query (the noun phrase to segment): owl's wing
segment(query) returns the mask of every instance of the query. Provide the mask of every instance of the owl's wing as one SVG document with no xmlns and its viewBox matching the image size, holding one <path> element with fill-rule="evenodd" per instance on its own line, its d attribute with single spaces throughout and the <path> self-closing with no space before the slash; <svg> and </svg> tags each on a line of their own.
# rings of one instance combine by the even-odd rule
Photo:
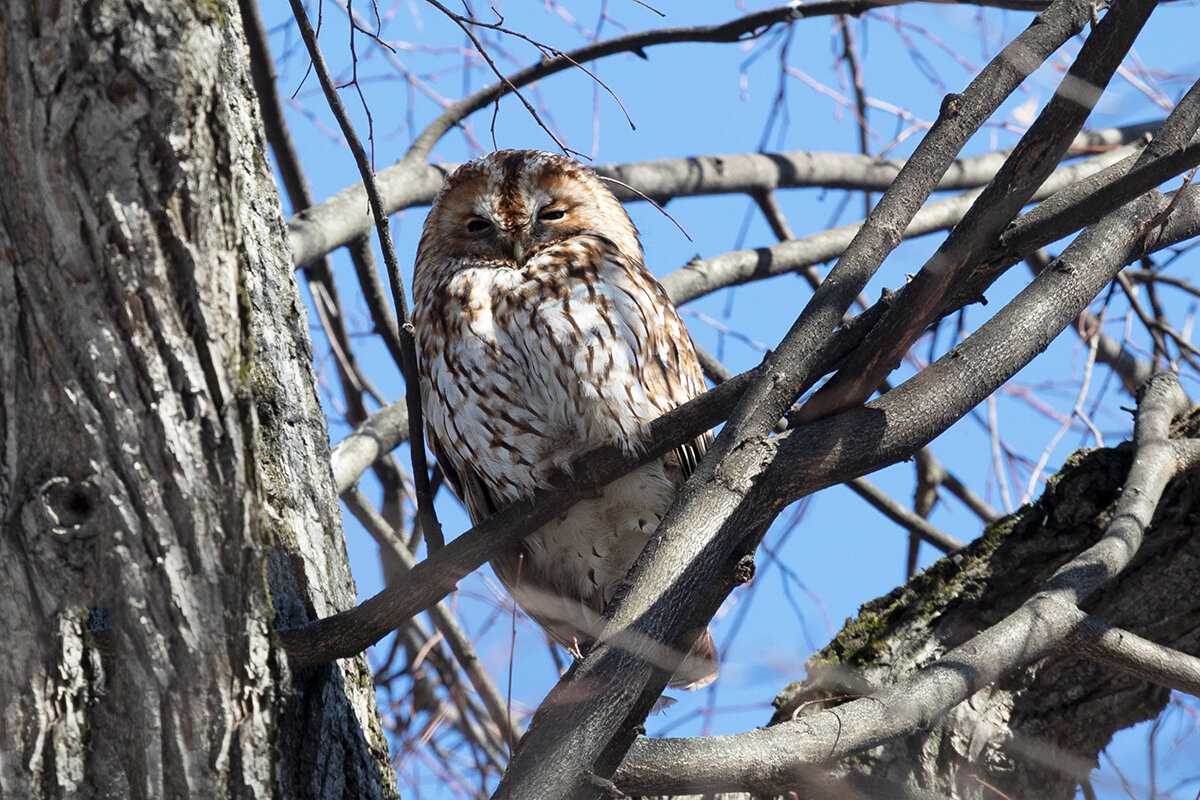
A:
<svg viewBox="0 0 1200 800">
<path fill-rule="evenodd" d="M 623 323 L 618 329 L 634 354 L 640 381 L 660 415 L 702 394 L 707 387 L 688 332 L 662 286 L 639 260 L 615 254 L 610 251 L 606 256 L 606 267 L 614 273 L 615 283 L 619 288 L 616 309 Z M 709 431 L 674 450 L 685 480 L 692 474 L 714 439 Z"/>
<path fill-rule="evenodd" d="M 468 465 L 456 465 L 446 452 L 436 434 L 427 429 L 426 438 L 447 483 L 455 495 L 465 506 L 473 525 L 479 523 L 496 512 L 500 506 L 487 488 L 478 473 Z"/>
</svg>

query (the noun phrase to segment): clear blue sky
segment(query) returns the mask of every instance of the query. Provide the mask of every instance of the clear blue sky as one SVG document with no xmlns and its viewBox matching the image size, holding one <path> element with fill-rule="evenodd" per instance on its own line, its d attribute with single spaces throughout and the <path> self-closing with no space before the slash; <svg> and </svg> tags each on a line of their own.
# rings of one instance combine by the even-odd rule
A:
<svg viewBox="0 0 1200 800">
<path fill-rule="evenodd" d="M 853 96 L 836 64 L 841 47 L 834 17 L 800 22 L 790 35 L 780 114 L 769 124 L 780 87 L 780 34 L 742 45 L 675 45 L 648 49 L 646 60 L 625 54 L 590 65 L 621 103 L 581 72 L 558 74 L 525 92 L 560 138 L 598 163 L 766 150 L 858 151 L 855 116 L 841 98 Z M 866 602 L 902 582 L 907 536 L 845 489 L 834 487 L 786 511 L 766 539 L 754 588 L 737 590 L 716 620 L 713 633 L 726 652 L 720 680 L 706 691 L 673 694 L 678 703 L 648 724 L 649 732 L 679 735 L 732 732 L 766 724 L 771 697 L 790 680 L 803 678 L 803 661 Z M 902 156 L 910 152 L 947 91 L 959 91 L 1002 45 L 1028 24 L 1031 14 L 953 5 L 908 5 L 874 12 L 853 23 L 869 97 L 870 153 Z M 372 116 L 377 167 L 392 163 L 439 110 L 427 92 L 453 99 L 492 80 L 485 66 L 464 67 L 465 36 L 432 8 L 414 0 L 379 6 L 384 18 L 382 38 L 398 46 L 393 56 L 357 35 L 360 83 Z M 762 347 L 777 343 L 811 293 L 799 277 L 785 277 L 700 299 L 682 312 L 694 337 L 736 373 L 759 363 Z M 1178 2 L 1158 9 L 1136 47 L 1151 73 L 1152 83 L 1139 86 L 1138 64 L 1112 84 L 1089 123 L 1092 128 L 1161 118 L 1154 94 L 1175 101 L 1200 71 L 1194 39 L 1200 20 L 1196 2 Z M 673 201 L 667 209 L 692 239 L 645 202 L 628 208 L 643 236 L 648 267 L 661 277 L 694 257 L 771 244 L 775 238 L 745 197 Z M 1006 445 L 1035 464 L 1074 404 L 1088 353 L 1068 334 L 1018 377 L 992 408 Z M 299 87 L 288 116 L 318 200 L 356 181 L 356 171 L 312 77 L 300 86 L 306 64 L 296 34 L 287 30 L 288 3 L 272 0 L 263 3 L 285 95 Z M 1023 498 L 1030 472 L 1000 475 L 993 460 L 985 406 L 934 443 L 935 455 L 1000 509 Z M 513 98 L 507 98 L 495 118 L 494 141 L 490 110 L 471 118 L 471 137 L 452 132 L 433 151 L 439 160 L 460 161 L 496 147 L 554 149 L 554 144 Z M 509 616 L 494 613 L 499 591 L 488 570 L 462 583 L 455 602 L 494 676 L 503 685 L 510 664 Z M 598 27 L 602 3 L 504 4 L 504 25 L 567 51 Z M 967 155 L 1011 144 L 1052 93 L 1079 41 L 1031 78 L 967 148 Z M 602 37 L 663 25 L 711 24 L 738 16 L 758 2 L 656 3 L 664 19 L 635 2 L 609 2 Z M 779 198 L 797 237 L 862 218 L 862 197 L 807 190 L 780 193 Z M 522 620 L 517 626 L 512 693 L 518 706 L 534 708 L 556 677 L 537 628 Z M 935 236 L 904 245 L 887 261 L 866 294 L 873 299 L 883 286 L 898 287 L 939 243 Z M 347 537 L 361 597 L 381 588 L 375 546 L 347 514 Z M 321 43 L 343 80 L 350 78 L 346 14 L 327 2 Z M 1174 778 L 1193 781 L 1169 796 L 1194 797 L 1200 745 L 1194 728 L 1180 727 Z M 1111 750 L 1128 779 L 1145 788 L 1145 732 L 1133 731 Z M 390 397 L 400 397 L 403 384 L 381 348 L 369 336 L 362 341 L 368 373 Z M 952 498 L 938 507 L 931 521 L 959 539 L 973 539 L 980 531 L 976 519 Z M 398 214 L 393 229 L 407 282 L 424 209 Z M 908 504 L 914 484 L 912 465 L 901 464 L 870 476 L 881 487 Z M 1047 475 L 1076 447 L 1096 445 L 1095 439 L 1076 423 L 1047 455 Z M 1124 402 L 1117 385 L 1098 368 L 1087 397 L 1112 409 Z M 1101 411 L 1093 418 L 1108 445 L 1128 436 L 1129 416 Z M 507 71 L 537 57 L 530 45 L 508 39 L 494 53 Z M 466 517 L 449 498 L 438 509 L 449 536 L 468 528 Z M 1125 797 L 1111 769 L 1097 780 L 1100 797 Z M 352 330 L 368 331 L 366 307 L 353 298 L 348 303 Z M 353 297 L 354 273 L 339 255 L 337 276 L 345 298 Z M 1017 270 L 989 295 L 998 300 L 1025 280 Z M 366 118 L 353 90 L 342 93 L 366 136 Z M 333 376 L 321 337 L 315 341 L 319 369 Z M 964 324 L 974 325 L 997 307 L 968 309 Z M 429 776 L 420 796 L 448 797 Z M 331 407 L 331 440 L 347 433 Z M 355 8 L 370 19 L 371 7 L 360 1 Z M 923 565 L 937 554 L 923 546 Z"/>
</svg>

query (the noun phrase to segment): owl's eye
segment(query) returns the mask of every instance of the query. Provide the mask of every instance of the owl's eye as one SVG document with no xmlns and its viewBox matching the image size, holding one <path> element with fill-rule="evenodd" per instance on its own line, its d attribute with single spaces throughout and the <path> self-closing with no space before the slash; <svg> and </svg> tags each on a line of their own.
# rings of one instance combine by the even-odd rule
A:
<svg viewBox="0 0 1200 800">
<path fill-rule="evenodd" d="M 491 226 L 491 222 L 481 217 L 472 217 L 466 224 L 467 231 L 471 233 L 479 233 L 488 230 Z"/>
<path fill-rule="evenodd" d="M 566 209 L 556 208 L 549 208 L 540 212 L 538 216 L 539 220 L 544 222 L 560 220 L 565 217 Z"/>
</svg>

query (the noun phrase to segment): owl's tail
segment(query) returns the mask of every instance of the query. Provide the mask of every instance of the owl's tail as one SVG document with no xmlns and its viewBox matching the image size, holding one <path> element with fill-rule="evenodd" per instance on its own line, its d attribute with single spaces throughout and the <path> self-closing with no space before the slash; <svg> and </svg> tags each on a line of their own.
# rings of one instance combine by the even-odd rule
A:
<svg viewBox="0 0 1200 800">
<path fill-rule="evenodd" d="M 706 629 L 672 676 L 668 684 L 671 688 L 680 688 L 688 690 L 695 690 L 712 683 L 717 677 L 719 670 L 717 650 L 710 631 Z"/>
</svg>

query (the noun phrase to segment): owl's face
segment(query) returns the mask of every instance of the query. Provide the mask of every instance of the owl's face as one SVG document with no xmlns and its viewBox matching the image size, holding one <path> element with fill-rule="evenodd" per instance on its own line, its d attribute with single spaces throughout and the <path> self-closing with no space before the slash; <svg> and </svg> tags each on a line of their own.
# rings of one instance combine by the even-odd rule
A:
<svg viewBox="0 0 1200 800">
<path fill-rule="evenodd" d="M 635 227 L 613 194 L 591 170 L 565 156 L 539 151 L 499 151 L 461 166 L 447 178 L 426 219 L 416 264 L 419 279 L 422 272 L 451 270 L 466 263 L 490 262 L 519 266 L 547 246 L 578 235 L 595 235 L 610 241 L 622 254 L 642 260 Z"/>
</svg>

